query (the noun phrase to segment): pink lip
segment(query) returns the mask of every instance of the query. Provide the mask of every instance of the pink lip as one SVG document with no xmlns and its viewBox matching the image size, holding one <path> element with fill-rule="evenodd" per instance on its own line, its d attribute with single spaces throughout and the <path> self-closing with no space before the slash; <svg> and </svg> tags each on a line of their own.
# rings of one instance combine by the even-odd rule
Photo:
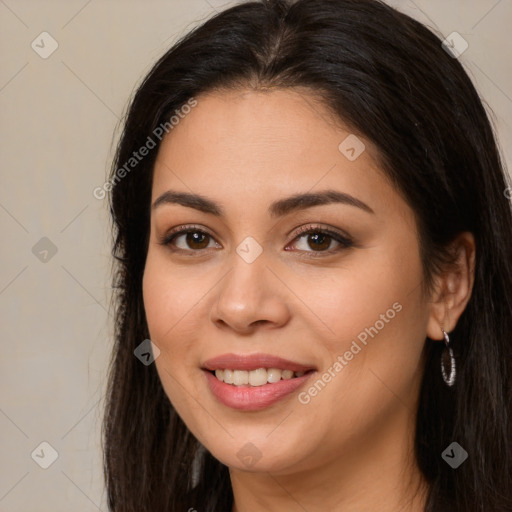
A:
<svg viewBox="0 0 512 512">
<path fill-rule="evenodd" d="M 315 368 L 310 365 L 305 365 L 267 354 L 256 354 L 247 356 L 232 354 L 225 354 L 205 361 L 202 366 L 210 390 L 217 400 L 226 406 L 237 410 L 254 411 L 268 407 L 294 392 L 306 382 L 314 372 Z M 287 369 L 296 372 L 308 372 L 302 376 L 284 380 L 274 383 L 270 383 L 260 386 L 235 386 L 221 381 L 210 372 L 217 369 L 245 370 L 249 371 L 259 368 L 272 368 Z"/>
<path fill-rule="evenodd" d="M 228 353 L 209 359 L 202 364 L 202 369 L 206 369 L 212 371 L 219 369 L 244 370 L 248 371 L 255 370 L 259 368 L 274 368 L 291 370 L 295 372 L 305 371 L 316 369 L 311 365 L 306 365 L 298 363 L 268 354 L 239 355 L 231 353 Z"/>
<path fill-rule="evenodd" d="M 309 372 L 302 376 L 280 381 L 275 383 L 270 383 L 260 386 L 236 386 L 222 382 L 213 374 L 206 370 L 204 372 L 210 390 L 217 399 L 224 405 L 234 409 L 249 411 L 256 411 L 267 407 L 279 401 L 299 388 L 315 372 Z"/>
</svg>

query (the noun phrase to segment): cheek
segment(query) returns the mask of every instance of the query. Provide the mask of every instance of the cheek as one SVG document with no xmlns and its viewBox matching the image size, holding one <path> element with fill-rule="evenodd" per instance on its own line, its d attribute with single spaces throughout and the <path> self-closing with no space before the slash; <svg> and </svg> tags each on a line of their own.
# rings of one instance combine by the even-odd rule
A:
<svg viewBox="0 0 512 512">
<path fill-rule="evenodd" d="M 143 293 L 144 305 L 149 332 L 152 340 L 164 353 L 166 362 L 176 361 L 178 353 L 180 362 L 185 362 L 187 353 L 187 345 L 194 336 L 190 335 L 197 329 L 197 322 L 193 324 L 194 309 L 200 307 L 201 291 L 204 295 L 205 285 L 194 276 L 184 272 L 175 266 L 171 266 L 165 257 L 150 249 L 148 253 L 143 279 Z"/>
<path fill-rule="evenodd" d="M 327 349 L 323 371 L 331 374 L 324 375 L 332 384 L 326 384 L 329 389 L 320 393 L 311 388 L 317 408 L 327 410 L 333 399 L 341 405 L 340 409 L 365 417 L 365 406 L 376 412 L 388 406 L 395 400 L 393 392 L 406 399 L 413 399 L 417 384 L 421 377 L 421 356 L 425 341 L 427 310 L 422 294 L 423 274 L 418 246 L 409 231 L 402 237 L 388 238 L 392 243 L 358 255 L 358 257 L 324 281 L 315 281 L 317 286 L 308 288 L 308 300 L 322 321 L 322 332 L 327 332 L 322 341 L 322 349 Z M 352 401 L 354 395 L 359 397 L 361 407 Z M 332 410 L 333 417 L 339 415 Z M 303 396 L 305 402 L 309 396 Z"/>
<path fill-rule="evenodd" d="M 414 246 L 408 252 L 399 247 L 395 249 L 389 247 L 363 255 L 359 254 L 353 261 L 347 261 L 342 268 L 335 269 L 327 275 L 325 269 L 311 274 L 310 278 L 296 279 L 294 290 L 307 306 L 306 316 L 316 323 L 318 337 L 323 339 L 323 346 L 327 349 L 331 360 L 350 349 L 353 340 L 359 340 L 364 344 L 365 340 L 387 338 L 386 345 L 398 350 L 402 344 L 407 347 L 407 340 L 417 338 L 419 333 L 424 332 L 426 317 L 426 309 L 421 297 L 422 271 L 419 257 Z"/>
<path fill-rule="evenodd" d="M 167 396 L 180 416 L 193 431 L 200 441 L 204 441 L 196 424 L 197 418 L 201 416 L 201 409 L 197 402 L 198 392 L 192 388 L 197 385 L 197 378 L 201 377 L 197 357 L 195 359 L 193 347 L 198 328 L 196 308 L 200 307 L 200 299 L 204 292 L 205 284 L 200 282 L 193 276 L 169 265 L 169 262 L 156 251 L 149 250 L 143 278 L 143 294 L 146 317 L 151 341 L 157 345 L 161 352 L 155 363 L 161 382 Z M 196 376 L 190 372 L 197 372 Z"/>
</svg>

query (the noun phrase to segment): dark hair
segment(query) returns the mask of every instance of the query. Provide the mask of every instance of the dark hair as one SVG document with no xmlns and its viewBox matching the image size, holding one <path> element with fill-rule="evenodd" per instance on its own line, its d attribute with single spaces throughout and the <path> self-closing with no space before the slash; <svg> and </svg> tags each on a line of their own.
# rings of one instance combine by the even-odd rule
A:
<svg viewBox="0 0 512 512">
<path fill-rule="evenodd" d="M 476 243 L 475 282 L 470 300 L 451 336 L 458 367 L 454 388 L 445 387 L 440 372 L 441 343 L 425 343 L 426 367 L 420 394 L 415 441 L 416 459 L 430 486 L 426 512 L 499 512 L 512 511 L 512 392 L 511 379 L 512 351 L 512 213 L 506 194 L 506 176 L 489 120 L 478 94 L 459 61 L 442 48 L 441 40 L 422 24 L 377 0 L 265 0 L 246 2 L 219 13 L 178 41 L 154 66 L 136 92 L 128 112 L 111 174 L 111 210 L 115 232 L 116 333 L 104 426 L 104 454 L 109 506 L 113 512 L 176 511 L 193 507 L 200 511 L 231 511 L 233 499 L 228 469 L 199 444 L 179 417 L 163 390 L 155 365 L 143 366 L 133 355 L 135 347 L 149 336 L 142 297 L 142 279 L 148 245 L 152 175 L 158 146 L 121 178 L 118 171 L 173 113 L 192 98 L 215 90 L 270 87 L 307 89 L 354 132 L 371 140 L 377 146 L 385 173 L 416 214 L 426 288 L 448 260 L 447 246 L 462 231 L 473 232 Z M 456 471 L 444 462 L 440 454 L 455 440 L 469 452 L 469 457 Z"/>
</svg>

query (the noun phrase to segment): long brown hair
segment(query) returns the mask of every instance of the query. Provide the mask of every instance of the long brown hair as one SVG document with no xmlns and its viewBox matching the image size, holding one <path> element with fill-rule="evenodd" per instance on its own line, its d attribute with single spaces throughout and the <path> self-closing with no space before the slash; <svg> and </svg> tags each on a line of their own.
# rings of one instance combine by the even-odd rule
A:
<svg viewBox="0 0 512 512">
<path fill-rule="evenodd" d="M 508 185 L 493 133 L 481 100 L 458 59 L 446 53 L 439 38 L 420 23 L 377 0 L 265 0 L 245 2 L 217 14 L 181 39 L 157 62 L 138 89 L 129 108 L 110 178 L 114 242 L 116 305 L 115 341 L 104 425 L 104 458 L 109 505 L 112 512 L 231 511 L 233 500 L 228 469 L 199 444 L 182 421 L 165 395 L 154 365 L 144 366 L 134 355 L 134 348 L 149 337 L 142 296 L 142 280 L 148 244 L 153 166 L 160 141 L 154 132 L 181 106 L 202 93 L 226 88 L 307 87 L 339 118 L 372 141 L 379 148 L 385 171 L 416 213 L 426 283 L 442 266 L 447 245 L 461 231 L 473 232 L 477 244 L 473 294 L 451 337 L 458 366 L 457 383 L 449 390 L 441 380 L 439 363 L 442 344 L 426 342 L 426 367 L 420 397 L 415 441 L 417 461 L 430 486 L 426 512 L 503 512 L 512 510 L 512 385 L 512 214 L 505 192 Z M 469 459 L 455 471 L 442 460 L 441 452 L 455 440 L 469 452 Z M 151 136 L 157 146 L 132 168 L 125 165 Z"/>
</svg>

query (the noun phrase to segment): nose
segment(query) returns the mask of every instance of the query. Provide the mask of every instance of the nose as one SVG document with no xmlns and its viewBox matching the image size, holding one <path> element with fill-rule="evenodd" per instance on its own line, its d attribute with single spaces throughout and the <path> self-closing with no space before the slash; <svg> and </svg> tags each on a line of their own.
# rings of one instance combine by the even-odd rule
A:
<svg viewBox="0 0 512 512">
<path fill-rule="evenodd" d="M 290 320 L 290 311 L 287 302 L 288 289 L 276 275 L 276 271 L 270 268 L 266 259 L 262 254 L 255 261 L 248 263 L 236 253 L 233 256 L 233 266 L 216 288 L 218 294 L 212 307 L 211 320 L 219 327 L 225 329 L 229 328 L 240 334 L 251 334 L 259 325 L 264 325 L 268 328 L 275 328 L 284 326 Z"/>
</svg>

